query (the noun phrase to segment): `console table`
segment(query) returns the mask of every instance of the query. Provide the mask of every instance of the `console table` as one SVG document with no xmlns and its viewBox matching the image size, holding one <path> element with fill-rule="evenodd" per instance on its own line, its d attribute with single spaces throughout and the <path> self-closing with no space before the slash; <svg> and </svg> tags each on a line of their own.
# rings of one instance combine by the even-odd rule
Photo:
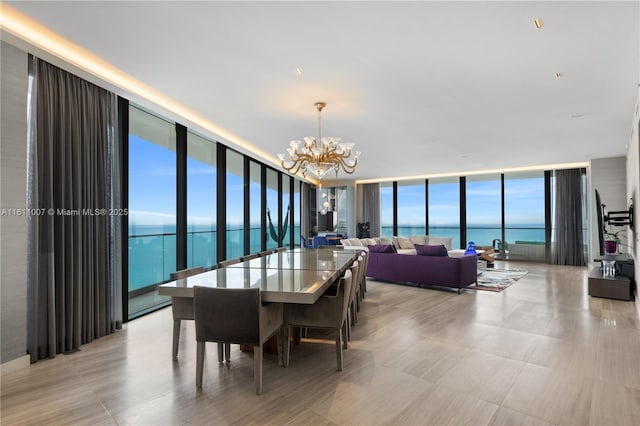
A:
<svg viewBox="0 0 640 426">
<path fill-rule="evenodd" d="M 604 260 L 616 260 L 616 276 L 603 276 L 602 272 L 599 266 L 592 269 L 589 275 L 588 282 L 588 294 L 592 296 L 597 297 L 628 301 L 635 301 L 634 289 L 635 285 L 634 276 L 634 261 L 629 255 L 614 255 L 606 257 Z M 603 259 L 595 259 L 597 263 Z"/>
</svg>

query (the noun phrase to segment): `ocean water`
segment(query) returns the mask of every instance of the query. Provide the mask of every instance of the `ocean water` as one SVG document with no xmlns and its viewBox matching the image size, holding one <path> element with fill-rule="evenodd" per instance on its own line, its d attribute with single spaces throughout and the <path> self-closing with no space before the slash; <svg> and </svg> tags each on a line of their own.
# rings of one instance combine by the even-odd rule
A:
<svg viewBox="0 0 640 426">
<path fill-rule="evenodd" d="M 418 226 L 398 225 L 398 236 L 423 235 L 427 234 L 432 236 L 452 238 L 452 246 L 455 248 L 466 248 L 467 242 L 472 241 L 478 246 L 492 246 L 495 239 L 501 240 L 501 228 L 497 227 L 482 225 L 469 225 L 467 228 L 467 240 L 462 246 L 460 243 L 460 226 L 442 227 L 429 227 L 429 231 L 425 232 L 425 226 Z M 545 232 L 544 225 L 532 224 L 518 224 L 505 229 L 505 237 L 507 244 L 517 241 L 545 242 Z M 389 238 L 393 236 L 393 226 L 382 226 L 381 235 Z"/>
<path fill-rule="evenodd" d="M 130 227 L 128 240 L 129 248 L 129 291 L 140 289 L 169 279 L 170 273 L 176 271 L 176 239 L 175 226 L 151 225 Z M 187 268 L 198 266 L 210 267 L 217 263 L 217 231 L 209 226 L 190 226 L 187 233 Z M 227 230 L 227 258 L 231 259 L 244 256 L 243 243 L 244 236 L 242 229 Z M 250 227 L 250 253 L 261 252 L 261 230 L 259 226 Z M 267 235 L 267 248 L 276 248 L 278 243 Z M 295 227 L 294 232 L 294 241 L 299 241 L 300 227 Z M 283 238 L 289 237 L 287 232 Z"/>
<path fill-rule="evenodd" d="M 175 225 L 154 225 L 142 226 L 138 225 L 130 227 L 129 234 L 129 291 L 146 287 L 169 279 L 169 273 L 176 271 L 176 240 Z M 210 226 L 197 225 L 188 227 L 187 238 L 187 267 L 200 266 L 208 267 L 217 263 L 217 231 Z M 424 226 L 401 225 L 398 230 L 398 236 L 423 235 L 446 237 L 452 237 L 454 248 L 461 247 L 459 235 L 460 228 L 455 226 L 447 227 L 429 227 L 429 233 L 425 232 Z M 518 241 L 531 241 L 544 242 L 545 234 L 544 225 L 523 224 L 506 229 L 506 243 Z M 467 238 L 478 246 L 491 246 L 494 239 L 501 239 L 500 227 L 480 226 L 467 227 Z M 243 229 L 232 229 L 227 231 L 227 259 L 243 256 Z M 250 253 L 260 252 L 261 248 L 261 231 L 259 226 L 252 226 L 250 230 Z M 383 225 L 381 235 L 389 238 L 393 236 L 393 227 Z M 267 248 L 274 248 L 278 245 L 271 237 L 267 235 Z M 293 240 L 297 243 L 300 239 L 300 227 L 295 227 Z"/>
</svg>

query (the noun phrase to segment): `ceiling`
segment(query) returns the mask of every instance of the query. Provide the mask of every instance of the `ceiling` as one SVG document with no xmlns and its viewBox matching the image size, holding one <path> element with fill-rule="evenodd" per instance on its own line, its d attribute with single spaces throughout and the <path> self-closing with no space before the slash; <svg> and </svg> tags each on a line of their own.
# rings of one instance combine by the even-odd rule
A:
<svg viewBox="0 0 640 426">
<path fill-rule="evenodd" d="M 365 179 L 430 175 L 528 167 L 626 155 L 640 78 L 640 11 L 639 2 L 520 2 L 92 2 L 3 2 L 159 92 L 203 120 L 180 119 L 211 137 L 212 128 L 223 140 L 272 161 L 292 140 L 317 134 L 316 100 L 328 102 L 323 114 L 323 136 L 340 136 L 346 142 L 353 142 L 362 153 L 354 178 Z M 154 110 L 164 111 L 129 88 L 115 87 L 118 92 Z M 538 30 L 533 21 L 538 17 L 544 25 Z"/>
</svg>

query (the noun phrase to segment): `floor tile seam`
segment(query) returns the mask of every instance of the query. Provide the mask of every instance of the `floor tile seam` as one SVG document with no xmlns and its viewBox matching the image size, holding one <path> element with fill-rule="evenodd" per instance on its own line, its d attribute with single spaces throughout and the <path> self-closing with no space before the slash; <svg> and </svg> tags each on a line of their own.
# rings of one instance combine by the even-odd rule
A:
<svg viewBox="0 0 640 426">
<path fill-rule="evenodd" d="M 480 346 L 481 342 L 488 336 L 479 341 L 477 345 L 471 350 L 476 350 L 486 354 L 488 354 L 501 357 L 509 360 L 526 363 L 530 356 L 533 350 L 534 344 L 536 342 L 531 342 L 526 352 L 523 356 L 523 358 L 507 356 L 503 354 L 499 354 L 484 349 Z"/>
<path fill-rule="evenodd" d="M 467 389 L 462 389 L 458 387 L 451 386 L 445 383 L 440 382 L 439 380 L 435 382 L 426 379 L 422 379 L 427 383 L 428 383 L 437 388 L 444 388 L 457 395 L 462 395 L 467 398 L 474 400 L 480 401 L 491 405 L 496 407 L 496 411 L 501 405 L 503 401 L 499 404 L 494 401 L 490 401 L 489 399 L 486 399 L 481 396 L 473 394 Z"/>
<path fill-rule="evenodd" d="M 522 411 L 515 407 L 505 404 L 509 399 L 514 389 L 514 385 L 523 373 L 528 365 L 529 366 L 543 368 L 549 370 L 553 370 L 547 367 L 529 363 L 525 363 L 519 373 L 515 376 L 513 381 L 508 390 L 503 400 L 500 404 L 500 408 L 501 407 L 517 412 L 524 415 L 528 417 L 532 417 L 543 422 L 547 424 L 556 425 L 561 425 L 561 422 L 555 422 L 551 420 L 546 419 L 537 415 Z M 591 389 L 591 393 L 593 393 L 593 386 Z M 582 379 L 588 379 L 587 377 Z"/>
<path fill-rule="evenodd" d="M 456 350 L 465 351 L 472 350 L 473 348 L 474 347 L 463 346 L 456 343 L 452 343 L 451 341 L 447 341 L 438 339 L 437 336 L 424 336 L 425 340 L 430 341 L 428 342 L 438 344 L 444 346 L 451 347 Z"/>
<path fill-rule="evenodd" d="M 503 404 L 518 378 L 524 370 L 527 364 L 526 362 L 518 360 L 514 360 L 510 358 L 503 357 L 497 354 L 489 353 L 483 351 L 483 353 L 493 356 L 501 358 L 519 363 L 518 370 L 511 380 L 508 386 L 508 389 L 500 404 L 496 404 L 496 402 L 485 399 L 480 396 L 471 395 L 476 398 L 492 404 L 500 405 Z M 450 386 L 446 385 L 445 380 L 446 374 L 436 381 L 436 385 L 445 386 L 451 388 Z M 469 350 L 459 362 L 461 363 L 468 359 L 472 358 L 473 356 L 472 350 Z M 466 389 L 462 392 L 469 393 Z"/>
<path fill-rule="evenodd" d="M 637 388 L 631 387 L 625 384 L 608 381 L 600 378 L 594 377 L 593 378 L 589 378 L 595 383 L 599 383 L 607 385 L 611 385 L 622 388 L 628 393 L 637 393 L 640 398 L 640 387 Z M 639 409 L 640 411 L 640 406 Z"/>
<path fill-rule="evenodd" d="M 399 413 L 407 409 L 423 392 L 415 392 L 411 398 L 407 398 L 402 401 L 400 409 L 398 406 L 394 406 L 394 410 Z M 382 366 L 383 368 L 387 368 L 394 374 L 400 374 L 412 379 L 416 379 L 421 382 L 423 382 L 428 385 L 434 385 L 433 382 L 408 374 L 398 370 L 394 370 L 388 367 Z M 341 425 L 346 423 L 341 423 L 336 419 L 327 414 L 323 414 L 319 413 L 311 405 L 310 410 L 321 417 L 327 419 L 334 424 Z M 365 423 L 355 423 L 356 424 L 360 424 L 365 425 Z M 366 399 L 361 398 L 362 402 Z M 397 417 L 397 415 L 394 415 L 393 418 Z M 355 424 L 353 423 L 348 423 L 350 425 Z M 378 423 L 381 424 L 387 424 L 385 423 Z"/>
</svg>

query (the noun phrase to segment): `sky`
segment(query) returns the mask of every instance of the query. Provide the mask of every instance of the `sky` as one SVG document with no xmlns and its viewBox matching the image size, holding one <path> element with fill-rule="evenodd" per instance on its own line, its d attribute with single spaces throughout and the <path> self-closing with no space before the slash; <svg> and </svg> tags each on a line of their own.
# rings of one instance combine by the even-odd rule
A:
<svg viewBox="0 0 640 426">
<path fill-rule="evenodd" d="M 176 155 L 174 151 L 130 134 L 129 149 L 129 196 L 130 226 L 175 224 L 176 196 Z M 507 224 L 544 224 L 544 180 L 541 172 L 539 177 L 518 178 L 507 176 L 505 180 L 505 216 Z M 187 204 L 189 223 L 201 225 L 214 223 L 216 219 L 216 187 L 215 182 L 216 170 L 212 165 L 188 157 L 187 169 L 188 177 Z M 500 199 L 500 181 L 497 175 L 489 180 L 477 180 L 472 177 L 467 179 L 467 225 L 501 225 Z M 429 226 L 457 226 L 459 222 L 459 183 L 449 180 L 441 182 L 432 178 L 429 182 Z M 399 225 L 424 225 L 425 193 L 423 184 L 398 182 L 398 205 Z M 227 211 L 228 223 L 243 223 L 243 179 L 235 174 L 227 172 Z M 383 184 L 381 188 L 381 221 L 383 225 L 392 225 L 392 186 Z M 260 199 L 259 186 L 252 185 L 250 204 L 252 222 L 260 218 Z M 278 215 L 277 194 L 272 181 L 267 190 L 267 204 L 274 219 Z"/>
</svg>

